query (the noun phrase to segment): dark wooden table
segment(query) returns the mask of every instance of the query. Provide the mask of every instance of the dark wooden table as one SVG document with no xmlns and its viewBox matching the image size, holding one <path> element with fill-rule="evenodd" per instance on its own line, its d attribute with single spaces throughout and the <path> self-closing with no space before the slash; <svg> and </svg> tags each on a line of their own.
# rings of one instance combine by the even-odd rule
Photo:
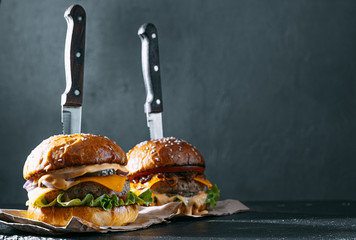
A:
<svg viewBox="0 0 356 240">
<path fill-rule="evenodd" d="M 342 239 L 356 239 L 356 201 L 317 202 L 314 201 L 310 202 L 246 202 L 245 204 L 251 208 L 251 212 L 240 213 L 229 216 L 194 219 L 188 218 L 173 219 L 169 224 L 165 223 L 153 226 L 147 229 L 130 232 L 101 234 L 72 234 L 62 235 L 55 237 L 47 236 L 51 239 L 130 239 L 134 238 L 141 239 L 237 239 Z M 44 239 L 43 236 L 36 236 L 22 232 L 0 224 L 0 239 Z M 9 208 L 14 206 L 0 206 L 2 208 Z"/>
</svg>

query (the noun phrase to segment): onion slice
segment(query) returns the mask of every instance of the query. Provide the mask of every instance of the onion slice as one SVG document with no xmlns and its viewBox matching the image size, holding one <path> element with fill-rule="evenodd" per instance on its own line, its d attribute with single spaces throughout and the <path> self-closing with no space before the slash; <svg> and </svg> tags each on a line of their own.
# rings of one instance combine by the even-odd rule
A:
<svg viewBox="0 0 356 240">
<path fill-rule="evenodd" d="M 116 172 L 117 175 L 124 176 L 126 177 L 127 176 L 129 172 L 125 172 L 120 170 L 121 169 L 117 169 Z"/>
<path fill-rule="evenodd" d="M 49 182 L 45 180 L 44 179 L 41 183 L 46 187 L 50 189 L 56 189 L 56 187 L 55 187 Z"/>
<path fill-rule="evenodd" d="M 24 189 L 28 192 L 36 188 L 38 184 L 30 180 L 27 180 L 23 186 Z"/>
</svg>

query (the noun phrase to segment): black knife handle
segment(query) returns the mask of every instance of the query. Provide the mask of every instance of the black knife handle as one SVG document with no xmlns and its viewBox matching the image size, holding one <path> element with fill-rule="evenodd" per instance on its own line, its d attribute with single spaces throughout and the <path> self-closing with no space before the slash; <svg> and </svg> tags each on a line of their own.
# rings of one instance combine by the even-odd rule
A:
<svg viewBox="0 0 356 240">
<path fill-rule="evenodd" d="M 64 17 L 67 22 L 67 31 L 65 47 L 65 58 L 64 56 L 66 79 L 66 87 L 65 91 L 62 95 L 62 105 L 67 106 L 82 106 L 83 86 L 84 65 L 85 45 L 85 38 L 86 16 L 85 10 L 79 5 L 71 5 L 65 12 Z"/>
<path fill-rule="evenodd" d="M 156 27 L 151 23 L 145 23 L 139 28 L 138 33 L 142 43 L 142 69 L 146 92 L 145 113 L 158 113 L 163 111 L 163 106 L 161 86 L 160 71 L 159 57 L 158 40 L 158 36 Z"/>
</svg>

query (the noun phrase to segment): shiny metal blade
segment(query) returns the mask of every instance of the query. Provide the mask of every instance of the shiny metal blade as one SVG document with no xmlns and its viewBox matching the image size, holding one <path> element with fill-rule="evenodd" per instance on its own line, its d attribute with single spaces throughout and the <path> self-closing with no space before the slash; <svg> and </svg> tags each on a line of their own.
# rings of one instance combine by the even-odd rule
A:
<svg viewBox="0 0 356 240">
<path fill-rule="evenodd" d="M 71 119 L 70 121 L 71 113 L 67 111 L 63 111 L 62 109 L 62 122 L 63 130 L 63 134 L 70 134 L 70 127 Z"/>
<path fill-rule="evenodd" d="M 147 120 L 147 126 L 149 127 L 150 133 L 150 138 L 152 139 L 156 139 L 163 138 L 163 134 L 162 117 L 162 113 L 148 113 L 146 114 Z"/>
<path fill-rule="evenodd" d="M 81 123 L 82 107 L 80 106 L 76 107 L 72 106 L 62 106 L 62 116 L 63 130 L 63 134 L 69 134 L 80 133 L 81 131 Z"/>
</svg>

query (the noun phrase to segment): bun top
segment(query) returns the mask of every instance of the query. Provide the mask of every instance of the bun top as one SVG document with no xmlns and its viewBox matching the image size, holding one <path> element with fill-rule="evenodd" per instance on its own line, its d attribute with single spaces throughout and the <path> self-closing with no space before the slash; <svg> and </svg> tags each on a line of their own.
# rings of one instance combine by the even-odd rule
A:
<svg viewBox="0 0 356 240">
<path fill-rule="evenodd" d="M 31 153 L 26 160 L 23 171 L 23 175 L 26 180 L 33 177 L 36 178 L 52 171 L 69 167 L 97 164 L 110 163 L 115 163 L 123 165 L 127 164 L 126 154 L 116 143 L 105 137 L 89 134 L 73 134 L 71 135 L 56 135 L 42 141 Z"/>
<path fill-rule="evenodd" d="M 201 154 L 195 147 L 183 140 L 174 138 L 173 136 L 168 138 L 163 138 L 155 140 L 141 142 L 133 148 L 127 153 L 128 162 L 127 169 L 130 171 L 129 175 L 135 175 L 135 174 L 151 170 L 151 169 L 172 166 L 200 166 L 205 167 L 205 162 Z"/>
</svg>

